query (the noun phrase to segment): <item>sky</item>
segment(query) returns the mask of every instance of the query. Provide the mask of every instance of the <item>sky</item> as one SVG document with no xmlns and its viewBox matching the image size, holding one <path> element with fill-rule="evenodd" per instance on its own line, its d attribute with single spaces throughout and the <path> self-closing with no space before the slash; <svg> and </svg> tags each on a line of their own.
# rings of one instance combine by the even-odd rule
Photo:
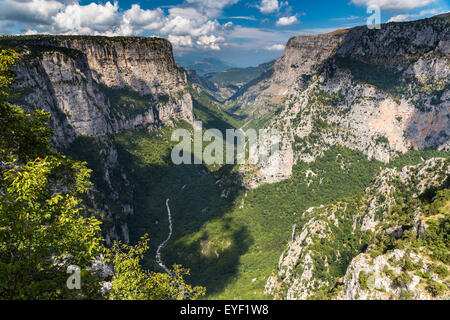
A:
<svg viewBox="0 0 450 320">
<path fill-rule="evenodd" d="M 195 59 L 200 60 L 205 57 L 216 57 L 231 65 L 241 67 L 252 66 L 269 61 L 282 55 L 286 42 L 295 35 L 324 33 L 343 28 L 365 25 L 372 12 L 368 12 L 368 7 L 377 6 L 381 11 L 381 22 L 417 20 L 450 11 L 450 0 L 271 0 L 175 0 L 169 1 L 153 0 L 0 0 L 0 34 L 36 34 L 40 33 L 61 34 L 80 34 L 118 36 L 156 36 L 169 39 L 173 45 L 175 56 L 181 59 Z"/>
</svg>

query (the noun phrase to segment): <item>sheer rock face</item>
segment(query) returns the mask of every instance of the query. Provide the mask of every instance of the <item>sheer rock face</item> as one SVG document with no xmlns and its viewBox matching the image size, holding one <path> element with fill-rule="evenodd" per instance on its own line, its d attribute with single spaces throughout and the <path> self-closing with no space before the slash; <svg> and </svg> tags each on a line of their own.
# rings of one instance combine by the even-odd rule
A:
<svg viewBox="0 0 450 320">
<path fill-rule="evenodd" d="M 21 104 L 25 107 L 42 108 L 51 113 L 52 125 L 56 135 L 55 144 L 60 145 L 66 145 L 73 141 L 77 135 L 95 136 L 108 134 L 112 132 L 112 121 L 109 102 L 100 89 L 99 85 L 93 80 L 91 71 L 85 59 L 73 59 L 59 52 L 49 52 L 34 60 L 30 63 L 20 63 L 16 69 L 16 81 L 18 89 L 23 92 L 22 97 L 23 101 Z"/>
<path fill-rule="evenodd" d="M 193 108 L 192 99 L 187 90 L 187 78 L 185 73 L 174 61 L 171 44 L 167 40 L 152 38 L 113 38 L 91 37 L 37 37 L 14 40 L 13 44 L 22 49 L 22 59 L 16 68 L 17 89 L 23 89 L 20 105 L 43 108 L 53 115 L 53 126 L 57 134 L 56 145 L 69 145 L 77 135 L 95 137 L 114 133 L 144 125 L 169 123 L 173 120 L 193 121 Z M 135 112 L 128 112 L 127 108 L 134 109 L 133 105 L 124 106 L 119 113 L 105 88 L 118 94 L 124 89 L 148 100 L 148 108 Z"/>
<path fill-rule="evenodd" d="M 331 146 L 338 144 L 363 152 L 370 158 L 388 162 L 398 155 L 412 149 L 434 148 L 441 150 L 450 150 L 449 112 L 450 108 L 450 15 L 444 15 L 433 18 L 405 23 L 391 23 L 382 25 L 380 30 L 369 30 L 365 26 L 324 35 L 298 36 L 289 40 L 283 57 L 278 60 L 271 71 L 258 81 L 251 83 L 236 97 L 233 103 L 247 110 L 252 117 L 267 117 L 267 113 L 273 112 L 274 106 L 281 107 L 265 126 L 282 131 L 285 152 L 289 159 L 293 153 L 293 161 L 284 161 L 283 166 L 294 164 L 298 161 L 313 161 Z M 263 174 L 269 170 L 257 170 L 259 176 L 250 178 L 249 185 L 256 186 L 265 182 L 279 181 L 290 177 L 288 168 L 279 168 L 280 172 L 269 176 Z"/>
</svg>

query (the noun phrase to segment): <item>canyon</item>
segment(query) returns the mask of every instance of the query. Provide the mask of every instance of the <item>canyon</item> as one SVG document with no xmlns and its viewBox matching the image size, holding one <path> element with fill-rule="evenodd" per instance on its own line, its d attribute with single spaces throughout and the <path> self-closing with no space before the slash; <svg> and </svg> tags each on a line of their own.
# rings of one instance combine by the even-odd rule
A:
<svg viewBox="0 0 450 320">
<path fill-rule="evenodd" d="M 432 256 L 429 245 L 411 239 L 399 245 L 403 235 L 427 236 L 425 229 L 434 231 L 432 219 L 440 219 L 448 213 L 448 200 L 441 194 L 448 190 L 450 143 L 450 14 L 417 21 L 384 24 L 379 31 L 360 27 L 319 35 L 298 36 L 289 40 L 283 56 L 274 62 L 266 64 L 255 79 L 232 87 L 214 82 L 215 76 L 201 77 L 178 66 L 169 41 L 157 38 L 76 36 L 0 36 L 0 48 L 16 50 L 21 58 L 15 68 L 14 103 L 26 109 L 42 108 L 50 114 L 54 148 L 89 165 L 94 185 L 83 205 L 86 212 L 101 219 L 107 244 L 117 239 L 131 244 L 145 233 L 151 233 L 152 249 L 144 265 L 151 270 L 166 270 L 171 263 L 181 263 L 191 270 L 195 284 L 207 284 L 208 298 L 285 299 L 331 298 L 336 299 L 399 299 L 407 296 L 419 299 L 448 298 L 448 288 L 437 296 L 427 288 L 442 288 L 449 280 L 433 270 L 447 266 L 445 258 Z M 281 149 L 264 165 L 209 166 L 205 165 L 175 166 L 170 162 L 171 134 L 176 127 L 191 130 L 195 120 L 203 121 L 205 129 L 261 128 L 276 129 L 281 133 Z M 431 214 L 427 210 L 443 198 L 444 214 Z M 417 265 L 415 272 L 401 269 L 406 256 Z M 398 284 L 400 276 L 413 279 L 408 283 Z M 399 241 L 385 249 L 386 241 Z"/>
</svg>

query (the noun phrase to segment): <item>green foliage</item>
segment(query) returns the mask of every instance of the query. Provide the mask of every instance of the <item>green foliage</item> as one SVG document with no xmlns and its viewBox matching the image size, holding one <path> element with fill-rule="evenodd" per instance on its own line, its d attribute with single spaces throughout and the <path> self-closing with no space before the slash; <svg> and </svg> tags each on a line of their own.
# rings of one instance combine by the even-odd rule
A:
<svg viewBox="0 0 450 320">
<path fill-rule="evenodd" d="M 48 114 L 41 110 L 30 112 L 26 112 L 20 108 L 8 102 L 8 99 L 11 98 L 10 87 L 13 81 L 12 74 L 9 68 L 11 64 L 15 63 L 19 56 L 12 51 L 2 50 L 0 53 L 0 160 L 4 160 L 9 155 L 13 154 L 21 161 L 25 162 L 30 160 L 34 160 L 37 156 L 49 153 L 50 149 L 49 139 L 52 133 L 48 126 Z"/>
<path fill-rule="evenodd" d="M 376 138 L 375 143 L 378 145 L 385 145 L 389 146 L 390 143 L 389 142 L 388 138 L 384 136 L 380 136 Z"/>
<path fill-rule="evenodd" d="M 336 93 L 331 93 L 321 90 L 314 92 L 310 97 L 308 104 L 310 106 L 333 106 L 335 107 L 339 105 L 345 101 L 345 97 L 344 96 L 340 91 Z"/>
<path fill-rule="evenodd" d="M 368 290 L 367 281 L 370 275 L 363 271 L 362 270 L 359 274 L 359 281 L 360 285 L 363 290 Z"/>
<path fill-rule="evenodd" d="M 95 219 L 83 216 L 81 210 L 81 197 L 91 185 L 88 179 L 90 172 L 83 163 L 73 161 L 51 151 L 49 139 L 51 132 L 47 124 L 48 115 L 42 111 L 26 112 L 8 102 L 9 94 L 8 90 L 12 82 L 9 66 L 15 62 L 17 57 L 13 52 L 2 51 L 0 55 L 1 100 L 0 128 L 1 142 L 0 158 L 1 162 L 0 183 L 0 295 L 1 299 L 45 299 L 95 297 L 98 290 L 98 281 L 88 270 L 89 265 L 101 249 L 99 233 L 101 223 Z M 66 285 L 67 275 L 66 270 L 69 265 L 77 265 L 82 273 L 84 285 L 81 290 L 69 290 Z"/>
<path fill-rule="evenodd" d="M 412 279 L 408 272 L 402 272 L 401 274 L 397 276 L 394 280 L 394 283 L 396 286 L 401 288 L 406 286 L 411 283 Z"/>
<path fill-rule="evenodd" d="M 408 249 L 421 250 L 422 254 L 429 256 L 432 260 L 439 261 L 448 265 L 450 257 L 449 251 L 450 243 L 448 236 L 450 234 L 449 221 L 449 189 L 446 188 L 438 191 L 434 187 L 431 193 L 425 192 L 425 196 L 413 197 L 409 191 L 408 193 L 402 184 L 395 185 L 397 191 L 393 194 L 396 204 L 391 207 L 390 213 L 386 213 L 383 217 L 383 222 L 384 228 L 394 225 L 402 227 L 402 235 L 399 239 L 395 239 L 390 233 L 379 232 L 377 238 L 372 242 L 372 246 L 378 248 L 377 252 L 375 256 L 397 249 Z M 422 277 L 431 276 L 420 271 L 421 262 L 414 263 L 407 256 L 400 261 L 400 265 L 404 271 L 414 271 Z M 416 217 L 418 211 L 423 213 L 424 219 L 421 223 L 427 226 L 423 232 L 418 233 L 415 226 L 417 225 Z M 447 267 L 437 264 L 438 271 L 445 277 Z"/>
<path fill-rule="evenodd" d="M 395 168 L 400 169 L 406 166 L 412 165 L 416 165 L 424 161 L 433 158 L 445 158 L 450 156 L 450 151 L 439 151 L 431 149 L 426 149 L 424 150 L 411 150 L 404 154 L 400 154 L 386 165 L 386 167 L 391 168 Z"/>
<path fill-rule="evenodd" d="M 222 110 L 220 105 L 214 102 L 203 92 L 199 94 L 192 91 L 193 97 L 194 109 L 194 113 L 196 120 L 203 122 L 204 127 L 208 129 L 211 128 L 218 129 L 224 133 L 226 129 L 231 129 L 240 127 L 238 121 L 234 119 L 232 115 L 228 114 L 226 110 Z"/>
<path fill-rule="evenodd" d="M 394 271 L 392 269 L 388 269 L 390 268 L 386 265 L 385 264 L 383 271 L 386 275 L 387 276 L 391 278 L 393 278 L 394 275 Z"/>
<path fill-rule="evenodd" d="M 428 279 L 428 284 L 426 288 L 433 296 L 438 297 L 442 295 L 448 290 L 446 285 L 443 284 L 436 281 L 434 281 L 430 279 L 429 281 Z"/>
<path fill-rule="evenodd" d="M 10 69 L 10 66 L 16 63 L 18 56 L 14 51 L 10 50 L 1 50 L 0 53 L 0 101 L 2 105 L 9 94 L 8 90 L 10 86 L 13 82 L 13 73 Z"/>
<path fill-rule="evenodd" d="M 3 299 L 50 299 L 57 298 L 94 297 L 99 282 L 87 273 L 83 278 L 82 291 L 69 291 L 66 286 L 67 275 L 66 270 L 69 265 L 76 265 L 85 273 L 94 258 L 100 253 L 100 222 L 93 218 L 87 218 L 82 215 L 80 209 L 80 196 L 85 193 L 90 185 L 88 180 L 89 172 L 83 164 L 59 157 L 52 156 L 21 164 L 14 161 L 5 164 L 11 168 L 3 173 L 2 189 L 7 192 L 0 197 L 0 278 L 0 294 Z"/>
<path fill-rule="evenodd" d="M 405 289 L 402 289 L 400 293 L 400 298 L 403 300 L 413 300 L 414 298 L 414 294 L 411 292 Z"/>
<path fill-rule="evenodd" d="M 434 265 L 432 269 L 434 273 L 438 274 L 442 279 L 444 279 L 450 274 L 448 270 L 447 266 L 443 265 Z"/>
<path fill-rule="evenodd" d="M 435 199 L 432 203 L 429 208 L 429 215 L 433 216 L 438 215 L 443 215 L 446 213 L 450 212 L 450 189 L 444 189 L 436 192 Z"/>
<path fill-rule="evenodd" d="M 146 112 L 151 111 L 156 111 L 156 103 L 151 95 L 142 95 L 134 91 L 128 89 L 122 88 L 111 88 L 101 84 L 101 88 L 105 95 L 110 101 L 112 107 L 112 111 L 117 115 L 124 116 L 128 119 L 130 119 L 134 116 L 142 114 Z M 157 112 L 153 113 L 157 115 Z"/>
<path fill-rule="evenodd" d="M 432 253 L 432 258 L 439 260 L 448 265 L 450 264 L 450 255 L 449 251 L 450 245 L 450 212 L 447 212 L 444 218 L 440 218 L 437 220 L 432 220 L 428 221 L 429 227 L 425 230 L 424 235 L 424 242 L 427 247 Z"/>
</svg>

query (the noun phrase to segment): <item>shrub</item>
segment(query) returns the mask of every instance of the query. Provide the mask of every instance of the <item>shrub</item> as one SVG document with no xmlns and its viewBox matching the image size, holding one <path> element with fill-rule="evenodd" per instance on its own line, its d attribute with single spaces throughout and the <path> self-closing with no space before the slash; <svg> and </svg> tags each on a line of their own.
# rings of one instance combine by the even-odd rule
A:
<svg viewBox="0 0 450 320">
<path fill-rule="evenodd" d="M 368 289 L 367 285 L 367 281 L 369 276 L 366 272 L 362 271 L 359 274 L 359 281 L 360 285 L 363 290 L 367 290 Z"/>
<path fill-rule="evenodd" d="M 402 289 L 400 294 L 400 298 L 403 300 L 413 300 L 414 298 L 414 294 L 411 292 L 405 289 Z"/>
</svg>

